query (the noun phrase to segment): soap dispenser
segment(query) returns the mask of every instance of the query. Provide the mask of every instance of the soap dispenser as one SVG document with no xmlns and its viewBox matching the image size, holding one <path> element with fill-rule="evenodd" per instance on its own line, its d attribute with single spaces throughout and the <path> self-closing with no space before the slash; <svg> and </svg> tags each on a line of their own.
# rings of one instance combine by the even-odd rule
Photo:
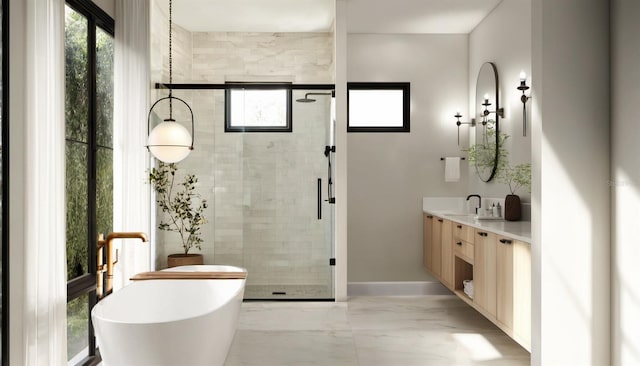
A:
<svg viewBox="0 0 640 366">
<path fill-rule="evenodd" d="M 497 217 L 501 217 L 502 215 L 500 203 L 499 201 L 496 206 L 494 208 L 494 216 Z"/>
</svg>

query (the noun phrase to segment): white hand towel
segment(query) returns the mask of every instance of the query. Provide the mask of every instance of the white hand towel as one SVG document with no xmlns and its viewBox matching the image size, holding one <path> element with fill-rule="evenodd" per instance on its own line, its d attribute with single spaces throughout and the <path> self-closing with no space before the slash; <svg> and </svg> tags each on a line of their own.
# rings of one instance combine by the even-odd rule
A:
<svg viewBox="0 0 640 366">
<path fill-rule="evenodd" d="M 458 182 L 460 178 L 460 157 L 445 157 L 445 182 Z"/>
<path fill-rule="evenodd" d="M 463 283 L 463 289 L 464 293 L 472 299 L 473 299 L 474 295 L 474 293 L 473 280 L 464 280 Z"/>
</svg>

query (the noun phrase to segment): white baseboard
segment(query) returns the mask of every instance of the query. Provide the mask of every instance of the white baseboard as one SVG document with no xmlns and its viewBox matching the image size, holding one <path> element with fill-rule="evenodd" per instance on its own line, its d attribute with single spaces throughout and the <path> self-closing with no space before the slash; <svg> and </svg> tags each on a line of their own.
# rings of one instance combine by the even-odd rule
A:
<svg viewBox="0 0 640 366">
<path fill-rule="evenodd" d="M 409 296 L 432 295 L 450 295 L 454 294 L 439 282 L 433 281 L 413 281 L 409 282 L 351 282 L 347 284 L 347 296 Z"/>
</svg>

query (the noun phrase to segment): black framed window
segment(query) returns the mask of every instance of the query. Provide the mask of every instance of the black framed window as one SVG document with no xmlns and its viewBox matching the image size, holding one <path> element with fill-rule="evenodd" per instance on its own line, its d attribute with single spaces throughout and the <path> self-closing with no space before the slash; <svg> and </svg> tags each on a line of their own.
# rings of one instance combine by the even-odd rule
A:
<svg viewBox="0 0 640 366">
<path fill-rule="evenodd" d="M 225 132 L 292 132 L 292 91 L 291 84 L 283 83 L 227 83 L 225 90 Z"/>
<path fill-rule="evenodd" d="M 0 202 L 0 212 L 2 225 L 0 230 L 0 260 L 1 264 L 0 269 L 1 276 L 0 291 L 0 364 L 4 366 L 9 366 L 9 336 L 8 332 L 9 306 L 9 293 L 8 289 L 9 281 L 9 224 L 8 220 L 9 170 L 9 138 L 8 107 L 9 95 L 8 91 L 9 71 L 9 37 L 8 0 L 3 0 L 0 2 L 1 42 L 2 58 L 1 56 L 2 72 L 0 78 L 0 91 L 1 97 L 0 112 L 0 131 L 1 135 L 0 158 L 1 169 L 0 184 L 1 191 Z"/>
<path fill-rule="evenodd" d="M 96 292 L 96 262 L 98 233 L 107 234 L 112 231 L 113 207 L 113 83 L 114 20 L 89 0 L 67 0 L 65 11 L 65 131 L 66 176 L 67 298 L 67 352 L 69 365 L 87 365 L 97 363 L 95 340 L 89 312 L 97 301 Z"/>
<path fill-rule="evenodd" d="M 347 101 L 348 115 L 347 132 L 410 132 L 410 83 L 406 82 L 397 83 L 387 82 L 348 82 L 347 87 Z"/>
</svg>

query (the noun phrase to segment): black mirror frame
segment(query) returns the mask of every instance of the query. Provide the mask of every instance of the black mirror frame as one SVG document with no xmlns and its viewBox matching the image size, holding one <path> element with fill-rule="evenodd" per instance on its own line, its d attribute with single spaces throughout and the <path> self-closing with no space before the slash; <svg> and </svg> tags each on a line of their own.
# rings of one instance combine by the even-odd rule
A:
<svg viewBox="0 0 640 366">
<path fill-rule="evenodd" d="M 500 107 L 499 96 L 499 79 L 496 65 L 492 62 L 485 62 L 480 68 L 476 82 L 476 108 L 482 104 L 480 102 L 482 97 L 479 95 L 478 82 L 483 71 L 488 66 L 493 73 L 495 85 L 495 108 L 493 111 L 489 111 L 489 114 L 495 114 L 495 148 L 494 163 L 488 178 L 483 177 L 478 169 L 478 164 L 475 165 L 477 174 L 480 180 L 484 182 L 490 182 L 495 176 L 497 172 L 500 144 L 500 122 L 499 124 L 500 117 L 503 117 L 503 111 Z M 488 115 L 482 113 L 485 112 L 481 109 L 480 111 L 476 110 L 476 117 L 480 119 L 476 123 L 476 132 L 479 128 L 483 128 L 485 127 L 482 122 L 483 117 L 487 119 Z"/>
</svg>

